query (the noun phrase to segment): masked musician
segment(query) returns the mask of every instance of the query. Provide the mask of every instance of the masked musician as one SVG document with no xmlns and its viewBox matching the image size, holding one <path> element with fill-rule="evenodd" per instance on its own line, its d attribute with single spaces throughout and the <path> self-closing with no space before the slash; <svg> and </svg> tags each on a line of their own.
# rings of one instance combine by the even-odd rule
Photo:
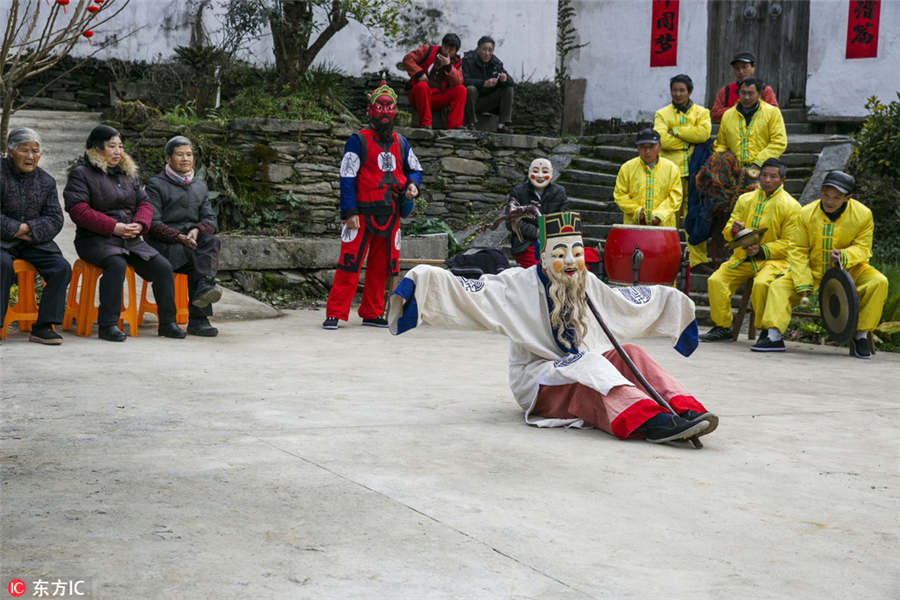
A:
<svg viewBox="0 0 900 600">
<path fill-rule="evenodd" d="M 637 134 L 636 145 L 639 156 L 626 161 L 619 169 L 613 194 L 616 203 L 624 213 L 623 223 L 670 227 L 677 227 L 677 217 L 682 201 L 681 171 L 676 164 L 660 155 L 660 133 L 648 127 Z"/>
<path fill-rule="evenodd" d="M 551 182 L 553 175 L 552 163 L 546 158 L 536 158 L 531 163 L 528 170 L 528 180 L 513 187 L 509 195 L 509 201 L 524 206 L 534 203 L 539 204 L 541 214 L 567 211 L 568 201 L 565 189 L 561 186 Z M 516 262 L 525 269 L 537 263 L 533 247 L 538 238 L 538 230 L 537 223 L 528 219 L 522 219 L 517 223 L 518 234 L 514 232 L 511 222 L 507 221 L 507 227 L 510 232 L 511 251 Z M 510 208 L 509 204 L 506 209 L 508 214 Z"/>
<path fill-rule="evenodd" d="M 831 171 L 826 176 L 822 185 L 820 199 L 805 206 L 799 211 L 798 224 L 791 239 L 790 262 L 790 275 L 773 282 L 768 293 L 759 341 L 750 349 L 758 351 L 785 351 L 782 334 L 789 324 L 792 309 L 802 297 L 817 289 L 826 270 L 837 263 L 847 270 L 855 284 L 860 303 L 857 329 L 851 345 L 854 357 L 865 359 L 872 357 L 866 335 L 878 325 L 888 290 L 888 282 L 885 276 L 868 263 L 872 250 L 874 224 L 871 210 L 850 196 L 856 185 L 853 177 L 841 171 Z"/>
<path fill-rule="evenodd" d="M 786 173 L 786 166 L 776 159 L 769 159 L 763 164 L 759 179 L 759 189 L 740 195 L 722 234 L 727 241 L 732 241 L 745 227 L 754 230 L 767 229 L 757 244 L 735 249 L 730 258 L 713 273 L 707 281 L 710 306 L 710 315 L 714 325 L 709 331 L 701 336 L 702 341 L 712 342 L 733 339 L 730 329 L 733 320 L 731 298 L 745 281 L 752 280 L 751 302 L 754 309 L 755 327 L 761 327 L 770 283 L 787 274 L 790 240 L 797 225 L 796 221 L 801 205 L 782 188 Z"/>
<path fill-rule="evenodd" d="M 390 297 L 389 322 L 392 334 L 399 334 L 414 328 L 421 322 L 440 327 L 483 330 L 501 333 L 510 339 L 509 380 L 513 396 L 524 411 L 525 422 L 540 427 L 593 425 L 619 438 L 642 437 L 653 443 L 690 438 L 712 432 L 718 422 L 684 387 L 637 346 L 627 343 L 624 348 L 652 387 L 679 413 L 673 416 L 652 399 L 613 348 L 586 303 L 588 295 L 616 337 L 665 336 L 673 341 L 678 352 L 688 356 L 698 345 L 693 303 L 687 296 L 670 287 L 609 288 L 585 268 L 580 214 L 566 211 L 539 217 L 540 264 L 527 269 L 511 269 L 475 280 L 461 278 L 439 268 L 420 265 L 409 271 Z"/>
<path fill-rule="evenodd" d="M 383 80 L 380 86 L 368 95 L 370 126 L 352 135 L 346 143 L 340 170 L 340 210 L 343 223 L 339 261 L 326 306 L 326 318 L 323 323 L 324 329 L 337 329 L 339 320 L 347 321 L 351 303 L 357 288 L 361 266 L 367 252 L 366 274 L 362 302 L 358 312 L 365 326 L 387 327 L 386 320 L 381 316 L 384 308 L 384 292 L 389 272 L 395 276 L 398 272 L 400 241 L 399 218 L 410 215 L 421 184 L 421 165 L 406 139 L 393 131 L 397 94 Z"/>
</svg>

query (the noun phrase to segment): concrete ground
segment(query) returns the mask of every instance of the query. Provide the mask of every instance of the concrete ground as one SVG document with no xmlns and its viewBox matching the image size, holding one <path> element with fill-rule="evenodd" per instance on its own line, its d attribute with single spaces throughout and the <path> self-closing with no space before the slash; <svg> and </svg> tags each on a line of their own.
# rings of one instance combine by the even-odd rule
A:
<svg viewBox="0 0 900 600">
<path fill-rule="evenodd" d="M 30 598 L 34 580 L 86 580 L 92 598 L 504 598 L 883 599 L 900 597 L 900 571 L 897 563 L 900 436 L 900 355 L 880 353 L 871 362 L 852 359 L 841 349 L 792 344 L 784 355 L 751 355 L 747 341 L 702 346 L 690 359 L 681 358 L 663 339 L 640 342 L 722 419 L 702 450 L 617 440 L 600 431 L 543 430 L 526 426 L 507 386 L 505 339 L 496 335 L 422 328 L 399 337 L 352 323 L 336 331 L 321 331 L 322 311 L 289 311 L 284 318 L 223 323 L 219 338 L 158 339 L 152 326 L 121 345 L 67 335 L 62 347 L 40 347 L 14 331 L 2 345 L 0 577 L 26 581 Z"/>
</svg>

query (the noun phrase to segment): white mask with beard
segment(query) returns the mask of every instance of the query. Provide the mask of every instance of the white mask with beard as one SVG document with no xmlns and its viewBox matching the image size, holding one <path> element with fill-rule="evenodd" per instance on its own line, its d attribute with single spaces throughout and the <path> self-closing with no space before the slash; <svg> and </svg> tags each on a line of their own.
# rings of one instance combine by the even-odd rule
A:
<svg viewBox="0 0 900 600">
<path fill-rule="evenodd" d="M 573 329 L 575 346 L 580 346 L 587 332 L 586 320 L 588 307 L 585 300 L 587 279 L 584 252 L 584 243 L 580 234 L 547 237 L 545 246 L 541 252 L 541 262 L 544 273 L 550 282 L 549 295 L 554 305 L 550 317 L 552 326 L 557 332 L 557 338 L 564 347 L 570 347 L 569 341 L 562 336 L 567 328 Z"/>
</svg>

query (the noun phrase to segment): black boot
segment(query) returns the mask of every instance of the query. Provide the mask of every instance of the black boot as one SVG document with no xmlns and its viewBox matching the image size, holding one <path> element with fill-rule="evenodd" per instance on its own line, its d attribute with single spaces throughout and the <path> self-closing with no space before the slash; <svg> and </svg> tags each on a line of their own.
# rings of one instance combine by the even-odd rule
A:
<svg viewBox="0 0 900 600">
<path fill-rule="evenodd" d="M 52 324 L 34 325 L 29 337 L 29 341 L 48 345 L 58 345 L 62 343 L 63 339 L 53 328 Z"/>
<path fill-rule="evenodd" d="M 700 435 L 708 429 L 710 424 L 707 420 L 691 421 L 676 415 L 663 414 L 650 419 L 646 424 L 646 441 L 653 443 L 660 443 L 691 438 Z"/>
<path fill-rule="evenodd" d="M 98 331 L 98 337 L 103 340 L 115 342 L 123 342 L 127 338 L 126 334 L 115 325 L 108 326 L 99 326 Z"/>
<path fill-rule="evenodd" d="M 217 302 L 221 299 L 222 293 L 221 288 L 216 285 L 213 278 L 205 277 L 198 282 L 196 291 L 192 303 L 195 307 L 203 308 L 213 303 Z"/>
<path fill-rule="evenodd" d="M 201 317 L 199 318 L 193 318 L 188 321 L 187 333 L 193 336 L 212 337 L 216 337 L 218 333 L 218 329 L 211 325 L 206 317 Z"/>
<path fill-rule="evenodd" d="M 158 329 L 158 336 L 176 339 L 183 339 L 186 335 L 185 331 L 179 328 L 173 321 L 169 323 L 160 323 Z"/>
</svg>

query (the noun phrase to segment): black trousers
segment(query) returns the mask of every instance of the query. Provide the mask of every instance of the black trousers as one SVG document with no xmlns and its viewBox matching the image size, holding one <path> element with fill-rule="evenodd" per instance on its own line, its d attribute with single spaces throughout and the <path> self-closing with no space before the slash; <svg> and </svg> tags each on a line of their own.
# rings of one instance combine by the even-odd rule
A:
<svg viewBox="0 0 900 600">
<path fill-rule="evenodd" d="M 467 122 L 472 123 L 478 122 L 477 115 L 484 113 L 494 113 L 499 115 L 499 122 L 507 124 L 512 121 L 512 115 L 514 87 L 508 86 L 493 88 L 482 88 L 480 92 L 476 86 L 467 86 L 466 109 Z"/>
<path fill-rule="evenodd" d="M 188 262 L 176 269 L 177 272 L 187 274 L 188 278 L 189 310 L 189 320 L 193 320 L 211 316 L 213 312 L 211 304 L 201 308 L 194 306 L 193 303 L 199 283 L 206 280 L 211 284 L 217 272 L 218 256 L 221 241 L 214 235 L 201 234 L 198 237 L 196 249 L 184 248 Z"/>
<path fill-rule="evenodd" d="M 0 272 L 0 295 L 2 295 L 2 314 L 0 314 L 0 326 L 7 313 L 11 284 L 17 280 L 12 264 L 15 259 L 26 260 L 34 266 L 44 281 L 44 286 L 38 310 L 38 317 L 34 325 L 61 324 L 64 316 L 67 290 L 71 275 L 71 267 L 61 253 L 46 251 L 28 247 L 18 247 L 12 250 L 0 249 L 0 257 L 2 264 Z"/>
<path fill-rule="evenodd" d="M 153 293 L 156 301 L 159 320 L 159 324 L 174 323 L 176 319 L 176 310 L 174 296 L 174 283 L 172 267 L 167 259 L 158 254 L 149 260 L 144 260 L 133 254 L 111 256 L 105 259 L 98 266 L 104 270 L 99 285 L 100 302 L 98 312 L 98 323 L 101 328 L 117 324 L 121 310 L 123 284 L 127 267 L 131 265 L 139 276 L 145 280 L 152 282 Z"/>
</svg>

